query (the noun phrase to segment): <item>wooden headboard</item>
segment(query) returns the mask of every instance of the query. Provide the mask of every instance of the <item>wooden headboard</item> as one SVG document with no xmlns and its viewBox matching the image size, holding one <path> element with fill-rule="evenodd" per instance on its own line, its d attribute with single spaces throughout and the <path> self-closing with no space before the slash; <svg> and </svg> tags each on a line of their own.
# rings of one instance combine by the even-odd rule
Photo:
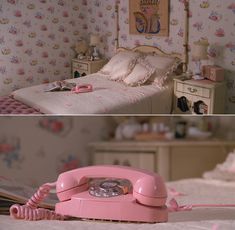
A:
<svg viewBox="0 0 235 230">
<path fill-rule="evenodd" d="M 155 54 L 162 56 L 171 57 L 176 57 L 182 60 L 183 61 L 184 61 L 184 57 L 183 54 L 177 53 L 167 53 L 161 50 L 160 48 L 151 46 L 144 45 L 140 45 L 140 46 L 135 47 L 131 49 L 126 48 L 122 47 L 117 48 L 117 52 L 128 50 L 142 52 L 142 53 Z"/>
</svg>

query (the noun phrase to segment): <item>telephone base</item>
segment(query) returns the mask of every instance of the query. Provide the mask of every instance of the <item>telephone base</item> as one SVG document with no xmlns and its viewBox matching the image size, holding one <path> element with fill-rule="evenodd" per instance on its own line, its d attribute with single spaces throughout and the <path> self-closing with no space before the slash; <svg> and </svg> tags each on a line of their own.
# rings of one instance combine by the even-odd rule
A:
<svg viewBox="0 0 235 230">
<path fill-rule="evenodd" d="M 83 219 L 91 219 L 104 220 L 136 222 L 152 223 L 156 223 L 167 222 L 168 218 L 168 210 L 166 206 L 160 207 L 156 207 L 143 205 L 137 202 L 132 195 L 133 194 L 128 194 L 120 197 L 108 198 L 96 198 L 91 196 L 86 193 L 80 193 L 79 196 L 73 196 L 71 200 L 59 203 L 56 204 L 56 213 L 67 216 L 80 218 Z"/>
</svg>

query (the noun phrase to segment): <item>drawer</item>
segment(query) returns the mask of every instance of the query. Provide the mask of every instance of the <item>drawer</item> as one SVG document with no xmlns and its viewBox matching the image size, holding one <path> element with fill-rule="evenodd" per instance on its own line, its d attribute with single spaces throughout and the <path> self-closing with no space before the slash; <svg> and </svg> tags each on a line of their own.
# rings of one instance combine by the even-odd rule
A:
<svg viewBox="0 0 235 230">
<path fill-rule="evenodd" d="M 205 88 L 191 85 L 187 84 L 182 84 L 184 83 L 177 82 L 176 87 L 176 91 L 184 93 L 193 95 L 207 98 L 210 98 L 211 94 L 210 89 Z"/>
<path fill-rule="evenodd" d="M 155 171 L 155 155 L 151 153 L 137 153 L 139 154 L 133 153 L 102 153 L 96 152 L 93 156 L 93 162 L 91 162 L 95 165 L 118 165 L 129 166 L 137 168 Z"/>
<path fill-rule="evenodd" d="M 80 69 L 74 68 L 73 71 L 73 77 L 76 78 L 80 77 L 84 77 L 90 74 L 89 73 L 88 71 L 83 71 Z"/>
<path fill-rule="evenodd" d="M 73 68 L 76 68 L 81 70 L 88 71 L 88 64 L 79 62 L 73 62 Z"/>
</svg>

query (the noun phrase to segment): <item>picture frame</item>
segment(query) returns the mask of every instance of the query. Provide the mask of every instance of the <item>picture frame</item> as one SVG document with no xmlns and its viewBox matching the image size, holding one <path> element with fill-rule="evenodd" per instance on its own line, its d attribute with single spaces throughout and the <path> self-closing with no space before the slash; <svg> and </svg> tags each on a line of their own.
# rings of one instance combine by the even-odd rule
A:
<svg viewBox="0 0 235 230">
<path fill-rule="evenodd" d="M 156 36 L 169 36 L 169 0 L 129 0 L 129 9 L 130 13 L 129 18 L 130 34 L 138 35 L 142 35 L 149 36 L 149 35 Z"/>
</svg>

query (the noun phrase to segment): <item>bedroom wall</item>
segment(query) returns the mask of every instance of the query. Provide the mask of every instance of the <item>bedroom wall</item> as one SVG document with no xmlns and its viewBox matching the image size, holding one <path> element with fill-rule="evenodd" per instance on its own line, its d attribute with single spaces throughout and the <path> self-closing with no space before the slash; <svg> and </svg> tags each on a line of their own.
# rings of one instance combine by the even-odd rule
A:
<svg viewBox="0 0 235 230">
<path fill-rule="evenodd" d="M 72 48 L 79 37 L 84 35 L 86 31 L 86 24 L 84 27 L 85 9 L 84 11 L 85 3 L 80 0 L 1 0 L 0 3 L 0 95 L 6 95 L 15 89 L 43 83 L 67 78 L 71 78 L 71 59 L 75 57 L 75 53 Z"/>
<path fill-rule="evenodd" d="M 17 180 L 26 184 L 38 186 L 43 183 L 56 180 L 59 173 L 82 166 L 86 166 L 89 162 L 89 152 L 88 143 L 93 141 L 108 140 L 112 137 L 118 124 L 127 119 L 127 117 L 0 117 L 0 177 L 5 177 Z M 220 137 L 229 140 L 235 140 L 235 117 L 212 117 L 208 118 L 215 132 L 216 137 Z M 161 117 L 137 117 L 138 122 L 148 121 L 171 123 L 178 120 L 178 117 L 171 118 Z M 201 118 L 197 117 L 186 117 L 187 121 L 201 126 Z"/>
<path fill-rule="evenodd" d="M 202 38 L 207 38 L 212 46 L 210 54 L 214 54 L 214 46 L 219 50 L 221 55 L 208 61 L 220 65 L 226 69 L 226 78 L 228 83 L 227 113 L 235 113 L 235 104 L 231 102 L 234 101 L 235 97 L 235 29 L 234 19 L 235 15 L 235 4 L 234 0 L 228 0 L 224 1 L 220 0 L 190 0 L 190 5 L 192 16 L 190 19 L 190 44 Z M 182 52 L 184 28 L 184 14 L 182 0 L 170 0 L 170 37 L 138 36 L 129 34 L 129 0 L 120 0 L 120 46 L 131 47 L 139 44 L 159 46 L 159 47 L 167 52 Z M 86 18 L 88 33 L 95 32 L 100 34 L 103 38 L 104 42 L 100 50 L 107 56 L 111 57 L 114 52 L 115 24 L 114 6 L 115 0 L 86 0 L 87 4 L 87 16 Z M 193 68 L 192 63 L 190 68 Z"/>
<path fill-rule="evenodd" d="M 22 117 L 13 118 L 7 117 L 0 117 L 0 177 L 2 176 L 20 181 L 26 184 L 35 185 L 39 185 L 48 181 L 55 181 L 59 173 L 82 166 L 87 165 L 89 160 L 87 144 L 92 141 L 97 141 L 101 139 L 106 139 L 109 135 L 110 127 L 110 119 L 102 117 L 81 117 L 77 118 L 73 117 L 48 117 L 42 118 Z"/>
</svg>

